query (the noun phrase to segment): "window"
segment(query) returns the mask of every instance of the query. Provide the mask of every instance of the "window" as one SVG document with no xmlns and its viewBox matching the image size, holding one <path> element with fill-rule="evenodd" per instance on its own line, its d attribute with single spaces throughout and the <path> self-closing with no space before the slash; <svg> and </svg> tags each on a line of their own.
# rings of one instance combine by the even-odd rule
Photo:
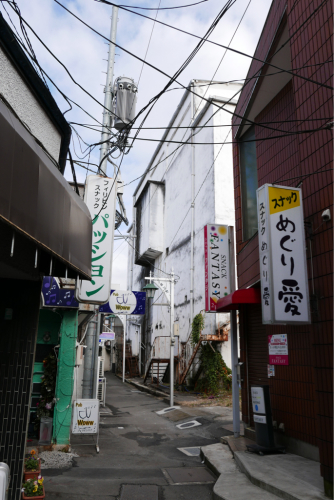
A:
<svg viewBox="0 0 334 500">
<path fill-rule="evenodd" d="M 239 147 L 240 157 L 241 194 L 242 215 L 243 241 L 250 239 L 258 230 L 257 221 L 257 210 L 256 189 L 258 188 L 257 169 L 256 153 L 255 130 L 253 125 L 241 138 Z"/>
</svg>

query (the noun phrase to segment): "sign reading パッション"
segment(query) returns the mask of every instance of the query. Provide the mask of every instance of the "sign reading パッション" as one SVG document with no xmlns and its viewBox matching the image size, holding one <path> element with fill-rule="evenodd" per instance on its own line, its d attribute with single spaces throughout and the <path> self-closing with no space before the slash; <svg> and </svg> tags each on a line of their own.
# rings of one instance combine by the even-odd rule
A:
<svg viewBox="0 0 334 500">
<path fill-rule="evenodd" d="M 96 175 L 92 175 L 87 177 L 85 192 L 85 201 L 92 217 L 92 230 L 93 234 L 92 243 L 92 281 L 84 280 L 78 282 L 76 289 L 76 299 L 80 302 L 95 304 L 103 304 L 108 302 L 109 298 L 111 282 L 112 260 L 114 235 L 115 215 L 116 182 L 111 178 Z M 80 228 L 76 228 L 79 234 Z"/>
<path fill-rule="evenodd" d="M 205 266 L 205 310 L 208 312 L 215 312 L 218 300 L 223 297 L 231 293 L 230 284 L 229 253 L 228 225 L 209 224 L 204 227 L 204 244 Z"/>
<path fill-rule="evenodd" d="M 94 434 L 98 433 L 99 421 L 99 408 L 100 404 L 98 399 L 83 399 L 74 401 L 73 405 L 72 424 L 72 434 Z"/>
<path fill-rule="evenodd" d="M 268 338 L 269 362 L 270 365 L 289 365 L 288 358 L 288 343 L 287 334 L 277 334 L 275 335 L 269 335 Z"/>
<path fill-rule="evenodd" d="M 266 184 L 257 190 L 258 227 L 260 264 L 262 318 L 263 324 L 297 324 L 310 322 L 308 282 L 306 262 L 304 225 L 301 189 Z"/>
</svg>

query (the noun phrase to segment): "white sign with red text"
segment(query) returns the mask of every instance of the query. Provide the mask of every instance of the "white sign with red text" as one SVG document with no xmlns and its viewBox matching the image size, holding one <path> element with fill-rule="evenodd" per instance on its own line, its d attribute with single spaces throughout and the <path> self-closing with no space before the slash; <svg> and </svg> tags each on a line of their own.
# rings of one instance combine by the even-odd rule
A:
<svg viewBox="0 0 334 500">
<path fill-rule="evenodd" d="M 231 292 L 229 261 L 229 250 L 228 225 L 209 224 L 204 227 L 204 244 L 205 266 L 205 310 L 208 312 L 215 312 L 217 307 L 217 303 L 219 299 L 230 294 Z"/>
<path fill-rule="evenodd" d="M 268 335 L 269 361 L 269 365 L 289 365 L 288 358 L 288 343 L 287 334 L 278 334 L 276 335 Z"/>
</svg>

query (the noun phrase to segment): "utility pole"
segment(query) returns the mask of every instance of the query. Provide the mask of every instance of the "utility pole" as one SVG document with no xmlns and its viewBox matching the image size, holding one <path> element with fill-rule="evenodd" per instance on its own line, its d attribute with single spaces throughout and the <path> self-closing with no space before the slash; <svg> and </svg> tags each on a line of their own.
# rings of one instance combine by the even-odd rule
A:
<svg viewBox="0 0 334 500">
<path fill-rule="evenodd" d="M 233 429 L 234 437 L 240 437 L 240 420 L 239 397 L 238 365 L 238 338 L 237 321 L 236 310 L 230 310 L 230 323 L 231 345 L 232 379 L 232 397 L 233 419 Z M 231 292 L 235 292 L 235 270 L 234 235 L 234 227 L 229 225 L 229 260 L 230 274 Z"/>
<path fill-rule="evenodd" d="M 112 17 L 108 61 L 108 65 L 105 92 L 103 119 L 103 126 L 101 136 L 101 140 L 100 161 L 100 173 L 107 175 L 107 155 L 109 148 L 109 141 L 111 125 L 111 111 L 113 95 L 113 81 L 115 57 L 115 47 L 117 26 L 118 8 L 113 6 L 112 13 Z M 84 400 L 94 398 L 94 393 L 93 382 L 95 378 L 95 372 L 97 372 L 99 332 L 98 328 L 99 320 L 99 306 L 94 306 L 94 318 L 88 325 L 86 348 L 84 359 L 83 388 L 82 396 Z M 114 197 L 116 204 L 116 197 L 117 183 L 115 178 L 112 186 L 114 192 L 110 195 Z"/>
<path fill-rule="evenodd" d="M 86 342 L 86 346 L 84 358 L 84 366 L 82 390 L 82 399 L 91 399 L 93 396 L 93 386 L 94 374 L 93 372 L 95 364 L 93 355 L 97 329 L 98 316 L 98 312 L 99 306 L 94 306 L 94 314 L 93 318 L 89 322 L 87 327 Z"/>
<path fill-rule="evenodd" d="M 102 174 L 107 174 L 107 157 L 106 157 L 109 147 L 109 143 L 108 138 L 110 137 L 111 121 L 111 110 L 113 95 L 113 82 L 115 58 L 115 48 L 117 27 L 118 7 L 112 6 L 112 18 L 110 36 L 111 43 L 109 45 L 108 66 L 106 82 L 105 93 L 103 117 L 103 126 L 101 136 L 100 165 L 100 170 Z"/>
</svg>

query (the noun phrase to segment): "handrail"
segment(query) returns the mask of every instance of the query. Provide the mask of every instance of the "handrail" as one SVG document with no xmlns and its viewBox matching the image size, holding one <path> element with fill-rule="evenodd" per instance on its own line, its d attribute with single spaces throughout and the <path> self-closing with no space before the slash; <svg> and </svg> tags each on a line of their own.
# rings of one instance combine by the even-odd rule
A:
<svg viewBox="0 0 334 500">
<path fill-rule="evenodd" d="M 170 336 L 169 335 L 165 336 L 161 335 L 154 338 L 153 343 L 150 350 L 150 355 L 147 360 L 145 366 L 145 371 L 144 369 L 145 376 L 148 369 L 152 359 L 154 356 L 152 355 L 153 351 L 154 348 L 155 350 L 155 345 L 156 339 L 161 338 L 170 338 Z"/>
</svg>

